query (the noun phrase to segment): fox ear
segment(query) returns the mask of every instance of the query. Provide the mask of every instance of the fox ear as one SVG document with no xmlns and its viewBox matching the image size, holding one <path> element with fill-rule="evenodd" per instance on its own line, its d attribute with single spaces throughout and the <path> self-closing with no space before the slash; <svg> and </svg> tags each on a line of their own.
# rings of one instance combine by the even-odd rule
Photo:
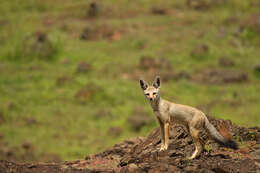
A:
<svg viewBox="0 0 260 173">
<path fill-rule="evenodd" d="M 153 81 L 153 85 L 155 88 L 159 88 L 161 83 L 160 78 L 160 76 L 156 76 L 154 83 Z"/>
<path fill-rule="evenodd" d="M 140 81 L 140 85 L 143 90 L 146 90 L 148 86 L 148 85 L 145 81 L 141 79 Z"/>
</svg>

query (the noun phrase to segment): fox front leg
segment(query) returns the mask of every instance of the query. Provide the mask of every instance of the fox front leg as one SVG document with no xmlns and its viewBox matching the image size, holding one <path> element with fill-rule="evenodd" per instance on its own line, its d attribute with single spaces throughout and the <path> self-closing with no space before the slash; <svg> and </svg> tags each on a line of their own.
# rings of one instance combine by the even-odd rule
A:
<svg viewBox="0 0 260 173">
<path fill-rule="evenodd" d="M 161 144 L 160 151 L 164 150 L 165 146 L 165 132 L 164 134 L 165 130 L 164 132 L 164 125 L 162 121 L 161 123 L 161 121 L 158 117 L 158 121 L 160 126 L 160 130 Z"/>
</svg>

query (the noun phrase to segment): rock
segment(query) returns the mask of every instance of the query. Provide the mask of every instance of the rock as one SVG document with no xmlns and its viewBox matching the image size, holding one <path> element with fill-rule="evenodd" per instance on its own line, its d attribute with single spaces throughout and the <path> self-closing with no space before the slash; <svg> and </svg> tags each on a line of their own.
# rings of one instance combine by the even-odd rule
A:
<svg viewBox="0 0 260 173">
<path fill-rule="evenodd" d="M 66 64 L 65 65 L 70 63 L 70 59 L 68 58 L 64 58 L 61 62 L 62 64 Z"/>
<path fill-rule="evenodd" d="M 100 93 L 104 94 L 104 89 L 101 87 L 93 83 L 90 83 L 88 84 L 77 91 L 74 96 L 76 100 L 82 103 L 88 103 L 89 100 L 93 99 L 92 101 L 93 103 L 94 99 L 98 93 Z"/>
<path fill-rule="evenodd" d="M 186 3 L 189 8 L 193 8 L 198 10 L 207 9 L 209 8 L 211 4 L 209 3 L 212 3 L 208 0 L 186 0 Z"/>
<path fill-rule="evenodd" d="M 83 40 L 93 40 L 97 39 L 97 34 L 96 30 L 92 27 L 86 27 L 82 32 L 80 36 L 80 39 Z"/>
<path fill-rule="evenodd" d="M 37 123 L 37 122 L 34 118 L 30 117 L 25 119 L 27 125 L 33 125 Z"/>
<path fill-rule="evenodd" d="M 5 122 L 3 113 L 0 111 L 0 125 L 4 123 Z"/>
<path fill-rule="evenodd" d="M 256 13 L 258 14 L 254 14 L 249 17 L 246 23 L 246 25 L 250 27 L 256 31 L 256 32 L 260 33 L 260 13 Z"/>
<path fill-rule="evenodd" d="M 219 59 L 219 65 L 223 67 L 230 67 L 235 65 L 234 61 L 225 57 L 223 57 Z"/>
<path fill-rule="evenodd" d="M 169 12 L 168 11 L 166 8 L 160 7 L 153 7 L 151 11 L 153 13 L 151 14 L 160 15 L 165 15 Z"/>
<path fill-rule="evenodd" d="M 139 66 L 140 66 L 141 69 L 148 70 L 164 69 L 171 70 L 171 64 L 168 59 L 164 58 L 154 58 L 150 56 L 144 56 L 142 57 L 141 57 Z"/>
<path fill-rule="evenodd" d="M 93 26 L 89 26 L 85 27 L 80 35 L 80 39 L 83 40 L 93 40 L 91 41 L 98 40 L 107 39 L 113 41 L 120 40 L 122 37 L 123 31 L 117 31 L 115 30 L 111 27 L 107 25 L 97 25 L 99 26 L 91 25 Z"/>
<path fill-rule="evenodd" d="M 120 136 L 122 132 L 122 128 L 118 127 L 111 127 L 110 129 L 109 127 L 108 134 L 109 135 L 116 136 L 116 137 Z"/>
<path fill-rule="evenodd" d="M 258 77 L 260 78 L 260 64 L 258 64 L 254 66 L 254 74 Z"/>
<path fill-rule="evenodd" d="M 190 79 L 191 77 L 189 73 L 185 71 L 180 71 L 182 72 L 177 73 L 175 77 L 176 80 L 183 79 Z"/>
<path fill-rule="evenodd" d="M 152 68 L 157 68 L 157 63 L 156 63 L 154 58 L 150 56 L 142 56 L 140 60 L 140 64 L 139 64 L 141 69 L 148 70 Z"/>
<path fill-rule="evenodd" d="M 213 69 L 208 69 L 201 72 L 192 76 L 192 79 L 195 81 L 206 83 L 214 84 L 233 83 L 241 83 L 249 81 L 248 76 L 246 73 L 232 70 L 222 69 L 215 69 L 211 68 Z"/>
<path fill-rule="evenodd" d="M 61 86 L 69 82 L 70 80 L 71 82 L 71 78 L 68 76 L 60 76 L 62 77 L 58 77 L 56 80 L 56 84 L 57 86 Z"/>
<path fill-rule="evenodd" d="M 100 9 L 100 7 L 98 3 L 96 2 L 92 2 L 89 4 L 89 8 L 87 12 L 87 16 L 91 18 L 97 17 L 99 13 Z"/>
<path fill-rule="evenodd" d="M 84 61 L 80 62 L 79 61 L 77 68 L 77 73 L 86 73 L 90 71 L 92 67 L 91 64 L 88 63 Z"/>
<path fill-rule="evenodd" d="M 170 61 L 166 58 L 158 57 L 160 58 L 154 58 L 150 56 L 144 56 L 142 57 L 141 57 L 139 65 L 140 70 L 144 73 L 146 79 L 150 79 L 153 80 L 155 75 L 160 75 L 161 78 L 166 82 L 175 78 L 175 74 L 172 68 Z M 131 74 L 140 76 L 140 74 Z"/>
<path fill-rule="evenodd" d="M 7 103 L 7 106 L 8 110 L 12 110 L 16 108 L 16 106 L 14 102 L 10 101 Z"/>
<path fill-rule="evenodd" d="M 192 50 L 191 55 L 192 57 L 201 58 L 202 58 L 208 55 L 209 51 L 209 49 L 208 45 L 204 44 L 200 44 L 202 45 L 198 45 Z"/>
<path fill-rule="evenodd" d="M 28 150 L 32 148 L 32 144 L 29 142 L 27 141 L 22 144 L 22 148 L 25 148 L 23 149 Z"/>
<path fill-rule="evenodd" d="M 233 140 L 236 136 L 236 139 L 242 139 L 242 147 L 246 149 L 233 150 L 224 148 L 208 138 L 203 138 L 204 132 L 201 135 L 200 140 L 204 141 L 208 146 L 212 146 L 210 152 L 204 152 L 200 154 L 200 157 L 192 160 L 187 160 L 185 157 L 190 155 L 194 150 L 194 145 L 188 131 L 182 126 L 177 124 L 173 124 L 170 129 L 170 141 L 168 150 L 164 151 L 159 151 L 161 143 L 160 136 L 160 132 L 159 128 L 154 129 L 146 138 L 135 138 L 129 139 L 117 144 L 101 153 L 89 155 L 85 160 L 81 160 L 69 161 L 61 163 L 17 163 L 4 160 L 0 160 L 0 172 L 7 172 L 11 170 L 13 173 L 24 172 L 30 173 L 39 172 L 49 172 L 53 173 L 66 172 L 70 173 L 79 172 L 126 172 L 124 173 L 133 172 L 146 172 L 150 173 L 163 172 L 175 173 L 176 172 L 200 172 L 211 173 L 216 172 L 220 173 L 239 172 L 258 172 L 260 167 L 259 158 L 260 148 L 256 140 L 259 138 L 249 138 L 246 140 L 243 139 L 248 137 L 249 132 L 260 133 L 260 127 L 245 128 L 234 125 L 230 121 L 215 119 L 211 117 L 208 117 L 209 120 L 216 128 L 220 122 L 220 128 L 224 127 L 228 124 Z M 3 151 L 10 158 L 16 153 L 12 151 L 14 150 L 4 149 L 1 146 L 0 155 Z"/>
<path fill-rule="evenodd" d="M 137 165 L 133 163 L 132 163 L 128 165 L 128 171 L 131 172 L 135 172 L 139 169 Z"/>
</svg>

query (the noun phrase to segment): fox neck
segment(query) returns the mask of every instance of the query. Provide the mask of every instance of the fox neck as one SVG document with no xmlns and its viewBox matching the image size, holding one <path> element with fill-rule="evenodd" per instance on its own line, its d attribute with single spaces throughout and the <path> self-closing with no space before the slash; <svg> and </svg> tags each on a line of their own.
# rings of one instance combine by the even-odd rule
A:
<svg viewBox="0 0 260 173">
<path fill-rule="evenodd" d="M 158 97 L 158 98 L 150 102 L 150 104 L 154 112 L 159 110 L 159 105 L 161 101 L 161 97 Z"/>
</svg>

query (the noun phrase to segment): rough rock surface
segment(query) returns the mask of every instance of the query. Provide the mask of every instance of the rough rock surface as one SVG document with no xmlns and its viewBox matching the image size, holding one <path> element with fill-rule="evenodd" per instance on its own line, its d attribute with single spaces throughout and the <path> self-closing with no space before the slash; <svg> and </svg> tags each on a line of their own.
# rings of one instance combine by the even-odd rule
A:
<svg viewBox="0 0 260 173">
<path fill-rule="evenodd" d="M 224 136 L 234 138 L 239 143 L 240 147 L 238 150 L 227 149 L 217 144 L 209 139 L 205 132 L 202 132 L 201 139 L 205 144 L 205 150 L 197 159 L 191 160 L 187 160 L 186 157 L 191 155 L 194 149 L 194 146 L 190 137 L 185 128 L 179 125 L 173 125 L 171 128 L 171 132 L 169 149 L 166 151 L 159 151 L 160 143 L 160 133 L 158 128 L 153 130 L 148 137 L 139 137 L 126 140 L 99 154 L 87 156 L 84 160 L 79 160 L 61 163 L 15 163 L 4 160 L 0 161 L 0 172 L 9 172 L 16 173 L 21 172 L 25 173 L 42 172 L 53 172 L 51 173 L 62 172 L 70 173 L 79 172 L 150 172 L 200 172 L 211 173 L 215 172 L 219 173 L 236 172 L 252 172 L 260 173 L 260 127 L 246 128 L 232 125 L 231 121 L 217 120 L 209 117 L 211 123 L 221 131 L 225 132 L 225 129 L 229 129 L 230 133 Z"/>
</svg>

